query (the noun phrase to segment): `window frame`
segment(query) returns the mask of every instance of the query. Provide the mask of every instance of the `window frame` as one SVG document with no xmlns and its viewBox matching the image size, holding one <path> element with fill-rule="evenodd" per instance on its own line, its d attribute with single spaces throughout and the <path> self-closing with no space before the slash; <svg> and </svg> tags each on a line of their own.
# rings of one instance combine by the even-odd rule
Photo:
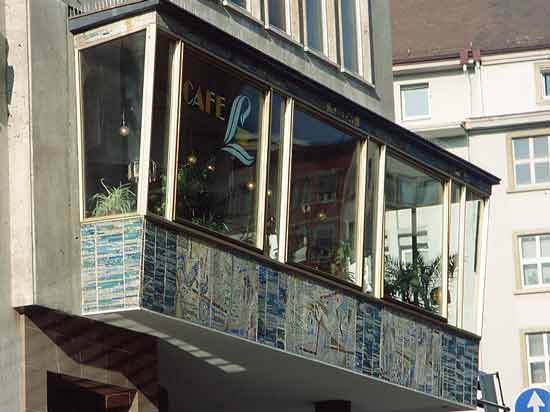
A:
<svg viewBox="0 0 550 412">
<path fill-rule="evenodd" d="M 550 387 L 550 327 L 545 328 L 527 329 L 520 331 L 521 350 L 523 375 L 524 375 L 524 385 L 531 387 L 535 386 Z M 541 356 L 531 356 L 529 346 L 529 336 L 543 334 L 543 340 L 544 354 Z M 545 383 L 532 383 L 531 364 L 536 362 L 544 362 L 545 368 Z"/>
<path fill-rule="evenodd" d="M 321 38 L 322 42 L 322 50 L 318 50 L 309 46 L 308 35 L 307 7 L 307 0 L 302 0 L 302 14 L 303 38 L 304 50 L 319 56 L 324 59 L 329 59 L 329 44 L 327 24 L 328 19 L 327 2 L 329 0 L 318 0 L 321 4 L 321 16 L 322 20 L 321 24 L 322 30 Z"/>
<path fill-rule="evenodd" d="M 542 283 L 542 264 L 550 263 L 550 257 L 540 257 L 540 236 L 550 235 L 550 228 L 527 231 L 514 232 L 512 238 L 516 282 L 515 283 L 516 289 L 515 294 L 543 293 L 550 292 L 550 283 L 546 284 Z M 522 247 L 522 237 L 536 237 L 537 258 L 529 259 L 526 264 L 537 264 L 538 275 L 540 283 L 533 285 L 525 285 L 523 266 L 524 263 Z"/>
<path fill-rule="evenodd" d="M 362 9 L 360 3 L 361 0 L 354 0 L 355 7 L 356 33 L 357 51 L 356 49 L 357 56 L 358 68 L 357 72 L 345 66 L 344 39 L 343 33 L 342 2 L 344 0 L 336 0 L 337 10 L 335 10 L 335 14 L 338 21 L 338 30 L 337 34 L 339 47 L 339 60 L 341 73 L 342 72 L 362 77 L 364 76 L 363 38 L 361 26 L 362 24 Z"/>
<path fill-rule="evenodd" d="M 285 11 L 285 30 L 271 23 L 270 19 L 269 6 L 269 0 L 263 0 L 264 14 L 265 28 L 282 34 L 291 39 L 292 33 L 292 13 L 290 0 L 279 0 L 284 3 Z"/>
<path fill-rule="evenodd" d="M 535 103 L 538 105 L 550 105 L 550 95 L 546 95 L 545 80 L 545 75 L 550 75 L 550 61 L 544 61 L 540 62 L 534 63 L 534 71 Z"/>
<path fill-rule="evenodd" d="M 550 182 L 534 183 L 535 175 L 534 165 L 545 159 L 550 165 L 550 128 L 545 128 L 541 129 L 536 129 L 525 131 L 509 133 L 507 137 L 508 176 L 507 190 L 509 193 L 518 192 L 544 190 L 550 189 Z M 534 158 L 533 147 L 534 138 L 538 138 L 539 137 L 548 137 L 549 153 L 547 158 Z M 529 158 L 517 160 L 515 158 L 514 141 L 519 140 L 520 139 L 529 139 Z M 531 178 L 531 182 L 528 184 L 517 185 L 516 166 L 517 164 L 529 164 Z"/>
<path fill-rule="evenodd" d="M 414 121 L 427 120 L 431 119 L 431 92 L 430 83 L 426 81 L 427 82 L 403 83 L 399 85 L 400 101 L 401 121 Z M 405 91 L 410 90 L 419 90 L 422 89 L 427 89 L 427 100 L 428 112 L 426 115 L 410 116 L 406 116 L 406 107 Z"/>
</svg>

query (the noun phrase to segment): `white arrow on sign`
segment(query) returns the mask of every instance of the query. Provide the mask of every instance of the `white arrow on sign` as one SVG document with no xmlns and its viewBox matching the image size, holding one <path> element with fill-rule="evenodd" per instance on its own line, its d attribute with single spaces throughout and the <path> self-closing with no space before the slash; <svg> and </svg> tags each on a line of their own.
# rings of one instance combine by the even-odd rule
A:
<svg viewBox="0 0 550 412">
<path fill-rule="evenodd" d="M 545 407 L 544 403 L 536 391 L 533 391 L 533 393 L 527 405 L 527 408 L 532 408 L 534 412 L 540 412 L 540 409 Z"/>
</svg>

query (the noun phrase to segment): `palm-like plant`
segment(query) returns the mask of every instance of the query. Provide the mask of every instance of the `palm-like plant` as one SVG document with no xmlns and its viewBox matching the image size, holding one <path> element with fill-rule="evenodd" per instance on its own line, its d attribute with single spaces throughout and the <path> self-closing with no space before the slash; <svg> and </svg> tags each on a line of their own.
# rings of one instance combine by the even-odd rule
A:
<svg viewBox="0 0 550 412">
<path fill-rule="evenodd" d="M 131 184 L 129 183 L 116 186 L 109 186 L 104 183 L 104 178 L 99 180 L 105 191 L 102 193 L 96 193 L 91 197 L 91 201 L 95 203 L 94 209 L 92 211 L 92 216 L 97 217 L 118 214 L 123 214 L 135 211 L 136 205 L 136 195 L 131 189 Z"/>
</svg>

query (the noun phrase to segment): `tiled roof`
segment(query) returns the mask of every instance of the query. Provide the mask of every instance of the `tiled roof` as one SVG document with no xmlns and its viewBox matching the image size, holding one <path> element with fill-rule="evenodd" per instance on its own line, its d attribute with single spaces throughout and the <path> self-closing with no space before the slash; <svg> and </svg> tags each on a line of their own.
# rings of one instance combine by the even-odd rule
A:
<svg viewBox="0 0 550 412">
<path fill-rule="evenodd" d="M 392 15 L 393 57 L 395 62 L 435 59 L 449 57 L 457 57 L 462 49 L 479 49 L 483 53 L 545 47 L 550 45 L 550 0 L 391 0 Z"/>
</svg>

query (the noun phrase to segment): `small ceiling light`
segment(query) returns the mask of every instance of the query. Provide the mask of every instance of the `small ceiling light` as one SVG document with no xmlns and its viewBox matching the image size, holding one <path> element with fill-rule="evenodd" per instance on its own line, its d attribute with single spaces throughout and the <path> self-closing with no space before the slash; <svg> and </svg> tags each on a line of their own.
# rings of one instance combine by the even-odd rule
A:
<svg viewBox="0 0 550 412">
<path fill-rule="evenodd" d="M 247 181 L 246 187 L 249 191 L 253 191 L 255 188 L 255 182 L 253 181 L 249 181 L 248 183 Z"/>
<path fill-rule="evenodd" d="M 122 122 L 120 127 L 119 128 L 119 135 L 122 137 L 126 137 L 129 135 L 130 131 L 129 127 L 126 124 L 125 116 L 125 112 L 123 110 L 122 115 Z"/>
<path fill-rule="evenodd" d="M 272 194 L 272 191 L 269 189 L 268 188 L 267 195 L 269 198 Z"/>
<path fill-rule="evenodd" d="M 215 170 L 215 166 L 212 164 L 210 164 L 207 166 L 207 170 L 211 172 L 214 172 Z"/>
<path fill-rule="evenodd" d="M 319 212 L 318 216 L 319 220 L 323 221 L 326 220 L 327 216 L 325 212 Z"/>
<path fill-rule="evenodd" d="M 187 160 L 188 164 L 192 165 L 196 164 L 198 160 L 196 155 L 192 154 L 190 154 L 187 158 Z"/>
</svg>

